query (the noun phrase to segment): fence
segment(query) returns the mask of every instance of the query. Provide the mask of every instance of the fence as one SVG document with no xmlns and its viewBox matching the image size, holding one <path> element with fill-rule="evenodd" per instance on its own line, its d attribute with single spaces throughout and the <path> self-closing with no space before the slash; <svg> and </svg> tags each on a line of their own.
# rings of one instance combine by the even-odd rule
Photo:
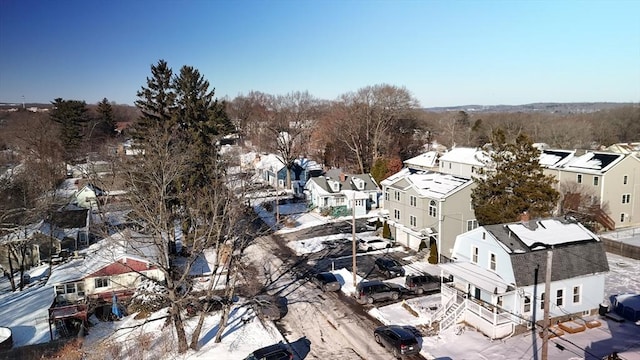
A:
<svg viewBox="0 0 640 360">
<path fill-rule="evenodd" d="M 603 244 L 606 252 L 608 252 L 638 260 L 640 260 L 640 247 L 619 241 L 611 240 L 606 238 L 602 238 Z"/>
</svg>

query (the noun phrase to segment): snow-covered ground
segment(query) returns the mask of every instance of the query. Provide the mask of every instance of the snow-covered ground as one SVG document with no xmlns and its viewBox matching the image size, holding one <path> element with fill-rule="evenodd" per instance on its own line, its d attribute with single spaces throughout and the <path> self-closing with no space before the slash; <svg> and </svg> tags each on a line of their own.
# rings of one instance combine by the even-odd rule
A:
<svg viewBox="0 0 640 360">
<path fill-rule="evenodd" d="M 136 347 L 142 334 L 150 334 L 153 342 L 147 358 L 196 359 L 242 359 L 255 349 L 282 341 L 283 337 L 272 324 L 263 324 L 253 315 L 251 310 L 241 305 L 242 301 L 238 301 L 231 314 L 228 327 L 220 343 L 214 343 L 213 338 L 217 330 L 219 314 L 211 314 L 206 319 L 199 342 L 200 348 L 199 352 L 191 351 L 179 356 L 175 352 L 175 338 L 172 334 L 172 326 L 164 327 L 164 320 L 147 322 L 139 327 L 131 327 L 144 321 L 134 319 L 135 313 L 115 322 L 101 322 L 91 317 L 93 325 L 85 339 L 85 350 L 102 343 L 120 343 L 117 359 L 138 358 L 133 355 L 140 351 Z M 45 278 L 48 267 L 44 266 L 30 271 L 34 283 L 22 292 L 8 292 L 8 278 L 0 279 L 0 326 L 10 327 L 13 332 L 15 346 L 40 343 L 49 341 L 47 310 L 53 299 L 53 289 L 38 278 Z M 542 344 L 541 338 L 528 334 L 515 336 L 505 340 L 491 341 L 479 333 L 469 329 L 457 335 L 453 328 L 436 336 L 426 336 L 422 339 L 423 355 L 428 358 L 439 359 L 538 359 L 534 353 Z M 552 344 L 549 348 L 549 359 L 596 359 L 591 354 L 600 356 L 605 349 L 615 348 L 621 351 L 630 349 L 637 352 L 625 353 L 625 359 L 640 359 L 640 327 L 630 322 L 616 323 L 600 319 L 602 326 L 576 334 L 570 334 L 551 340 Z M 370 309 L 370 314 L 384 323 L 422 325 L 429 322 L 439 303 L 439 294 L 411 299 L 383 307 Z M 606 277 L 606 296 L 623 293 L 640 293 L 640 261 L 607 253 L 611 272 Z M 280 206 L 281 213 L 295 218 L 295 227 L 280 228 L 280 232 L 289 232 L 328 222 L 328 220 L 315 213 L 300 213 L 300 205 Z M 333 236 L 303 240 L 289 245 L 301 254 L 322 250 L 324 240 L 332 240 Z M 342 291 L 350 295 L 354 289 L 351 272 L 345 269 L 335 269 L 336 273 L 344 280 Z M 424 271 L 439 274 L 438 266 L 415 261 L 406 271 Z M 198 318 L 186 319 L 188 334 Z M 268 219 L 270 214 L 263 210 L 262 216 Z M 350 233 L 334 237 L 350 238 Z M 152 316 L 159 317 L 165 314 L 161 311 Z M 558 349 L 555 344 L 561 345 L 565 350 Z M 308 324 L 321 327 L 327 324 Z M 418 316 L 406 309 L 411 308 Z M 271 224 L 275 224 L 271 215 Z"/>
</svg>

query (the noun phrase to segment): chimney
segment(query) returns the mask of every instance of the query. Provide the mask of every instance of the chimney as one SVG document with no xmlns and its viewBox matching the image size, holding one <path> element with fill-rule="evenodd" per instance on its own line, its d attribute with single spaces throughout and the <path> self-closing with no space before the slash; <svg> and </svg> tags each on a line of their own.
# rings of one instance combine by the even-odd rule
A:
<svg viewBox="0 0 640 360">
<path fill-rule="evenodd" d="M 346 174 L 342 173 L 340 173 L 340 182 L 345 182 L 347 177 Z"/>
</svg>

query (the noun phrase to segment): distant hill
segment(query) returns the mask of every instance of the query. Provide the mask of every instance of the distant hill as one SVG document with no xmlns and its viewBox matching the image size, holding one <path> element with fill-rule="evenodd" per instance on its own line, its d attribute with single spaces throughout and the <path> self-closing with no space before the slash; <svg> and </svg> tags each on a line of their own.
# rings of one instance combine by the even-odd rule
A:
<svg viewBox="0 0 640 360">
<path fill-rule="evenodd" d="M 469 105 L 445 107 L 439 107 L 423 108 L 427 111 L 438 112 L 454 112 L 461 111 L 479 113 L 503 113 L 526 112 L 564 113 L 568 114 L 573 113 L 590 113 L 598 111 L 629 106 L 638 106 L 638 103 L 616 103 L 602 102 L 586 103 L 536 103 L 520 105 Z"/>
</svg>

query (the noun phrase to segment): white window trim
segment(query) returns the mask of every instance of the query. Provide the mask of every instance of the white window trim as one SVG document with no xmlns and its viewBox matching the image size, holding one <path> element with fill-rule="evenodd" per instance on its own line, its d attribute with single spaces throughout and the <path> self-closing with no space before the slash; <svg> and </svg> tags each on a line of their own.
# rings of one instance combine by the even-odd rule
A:
<svg viewBox="0 0 640 360">
<path fill-rule="evenodd" d="M 572 287 L 572 291 L 571 298 L 572 304 L 581 304 L 582 302 L 582 285 L 575 285 Z M 576 294 L 575 293 L 575 289 L 578 288 L 578 292 L 577 297 L 578 295 L 578 300 L 576 303 L 575 298 Z"/>
<path fill-rule="evenodd" d="M 488 269 L 495 272 L 496 270 L 497 272 L 497 255 L 494 253 L 489 251 L 488 262 L 489 260 Z M 491 262 L 492 257 L 492 255 L 495 260 L 493 263 L 494 264 L 494 268 L 491 268 L 492 264 L 492 260 Z"/>
<path fill-rule="evenodd" d="M 565 307 L 566 305 L 566 289 L 564 288 L 559 288 L 555 290 L 556 295 L 555 303 L 557 307 Z M 562 298 L 561 296 L 562 302 L 562 304 L 558 304 L 558 298 L 559 300 L 558 293 L 560 290 L 562 293 Z"/>
</svg>

